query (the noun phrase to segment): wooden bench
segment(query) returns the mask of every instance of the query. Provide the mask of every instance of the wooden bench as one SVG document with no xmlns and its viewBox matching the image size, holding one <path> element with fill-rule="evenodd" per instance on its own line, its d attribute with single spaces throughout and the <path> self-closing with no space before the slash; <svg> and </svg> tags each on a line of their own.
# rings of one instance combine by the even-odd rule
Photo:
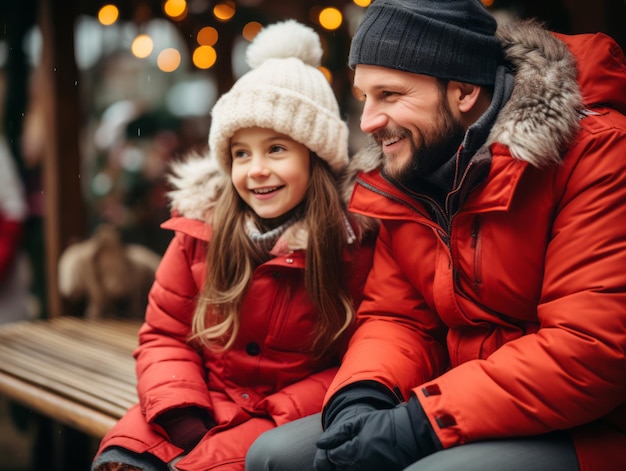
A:
<svg viewBox="0 0 626 471">
<path fill-rule="evenodd" d="M 0 393 L 36 412 L 93 437 L 101 438 L 111 428 L 130 406 L 137 402 L 135 373 L 132 353 L 137 344 L 137 333 L 141 323 L 136 320 L 87 320 L 70 316 L 61 316 L 47 320 L 25 321 L 0 326 Z"/>
</svg>

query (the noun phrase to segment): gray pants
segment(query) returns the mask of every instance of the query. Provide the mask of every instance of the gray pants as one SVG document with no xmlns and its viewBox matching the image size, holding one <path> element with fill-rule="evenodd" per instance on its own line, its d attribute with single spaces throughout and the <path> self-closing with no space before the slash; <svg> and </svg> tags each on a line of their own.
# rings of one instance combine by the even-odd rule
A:
<svg viewBox="0 0 626 471">
<path fill-rule="evenodd" d="M 579 471 L 574 446 L 568 434 L 562 432 L 525 438 L 478 442 L 440 451 L 416 462 L 409 466 L 404 471 L 559 471 Z M 315 443 L 322 431 L 320 414 L 286 424 L 261 435 L 249 449 L 246 459 L 246 471 L 280 471 L 311 470 L 316 449 Z"/>
</svg>

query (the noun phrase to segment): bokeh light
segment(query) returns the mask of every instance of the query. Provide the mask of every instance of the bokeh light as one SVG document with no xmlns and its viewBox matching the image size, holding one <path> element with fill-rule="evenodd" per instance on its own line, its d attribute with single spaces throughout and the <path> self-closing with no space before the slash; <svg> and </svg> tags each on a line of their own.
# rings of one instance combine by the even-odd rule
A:
<svg viewBox="0 0 626 471">
<path fill-rule="evenodd" d="M 242 35 L 247 41 L 252 41 L 262 28 L 262 24 L 256 21 L 252 21 L 247 23 L 244 27 L 242 31 Z"/>
<path fill-rule="evenodd" d="M 181 62 L 181 55 L 179 51 L 173 48 L 167 48 L 160 52 L 157 58 L 157 67 L 164 72 L 172 72 L 176 70 L 179 66 Z"/>
<path fill-rule="evenodd" d="M 216 44 L 219 36 L 217 31 L 214 27 L 208 26 L 202 28 L 198 33 L 196 38 L 199 45 L 204 46 L 212 46 Z"/>
<path fill-rule="evenodd" d="M 117 20 L 119 16 L 119 10 L 115 5 L 109 4 L 103 6 L 98 13 L 98 19 L 101 24 L 107 26 L 114 24 Z"/>
<path fill-rule="evenodd" d="M 211 67 L 215 64 L 217 58 L 217 54 L 215 50 L 212 46 L 204 45 L 196 48 L 193 53 L 192 59 L 195 66 L 201 69 L 207 69 Z"/>
<path fill-rule="evenodd" d="M 139 34 L 133 41 L 131 45 L 131 50 L 134 56 L 141 58 L 145 58 L 149 56 L 152 52 L 154 48 L 154 43 L 152 39 L 149 35 L 145 34 Z"/>
<path fill-rule="evenodd" d="M 332 82 L 332 74 L 330 71 L 330 70 L 323 66 L 319 66 L 318 68 L 324 75 L 329 83 Z"/>
<path fill-rule="evenodd" d="M 231 19 L 234 15 L 236 10 L 235 7 L 235 3 L 232 1 L 227 1 L 227 2 L 216 4 L 213 10 L 213 13 L 216 18 L 221 21 L 227 21 Z"/>
<path fill-rule="evenodd" d="M 172 18 L 176 18 L 180 17 L 186 13 L 187 9 L 187 4 L 186 0 L 167 0 L 163 6 L 163 10 L 168 16 Z"/>
<path fill-rule="evenodd" d="M 333 7 L 327 7 L 322 10 L 319 15 L 319 22 L 322 27 L 328 30 L 335 30 L 341 26 L 343 19 L 342 13 L 337 9 Z"/>
</svg>

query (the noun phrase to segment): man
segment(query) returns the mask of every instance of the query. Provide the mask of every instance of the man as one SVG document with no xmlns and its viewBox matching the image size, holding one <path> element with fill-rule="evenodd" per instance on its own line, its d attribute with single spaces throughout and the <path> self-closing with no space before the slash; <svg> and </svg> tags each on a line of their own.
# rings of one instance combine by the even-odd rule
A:
<svg viewBox="0 0 626 471">
<path fill-rule="evenodd" d="M 321 433 L 318 416 L 301 420 L 262 436 L 248 453 L 248 469 L 308 469 L 312 460 L 316 470 L 626 470 L 626 61 L 620 48 L 606 35 L 555 36 L 533 22 L 513 23 L 495 34 L 496 22 L 478 0 L 376 0 L 367 10 L 352 42 L 349 61 L 354 71 L 354 84 L 364 97 L 361 128 L 375 139 L 374 157 L 382 154 L 382 169 L 359 176 L 349 209 L 382 220 L 374 262 L 358 314 L 358 326 L 324 404 Z"/>
</svg>

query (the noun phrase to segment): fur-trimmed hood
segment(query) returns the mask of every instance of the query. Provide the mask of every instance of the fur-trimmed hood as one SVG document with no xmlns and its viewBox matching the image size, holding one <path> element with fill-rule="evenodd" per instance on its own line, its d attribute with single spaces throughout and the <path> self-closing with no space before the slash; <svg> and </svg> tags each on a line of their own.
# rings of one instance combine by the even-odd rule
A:
<svg viewBox="0 0 626 471">
<path fill-rule="evenodd" d="M 506 59 L 514 69 L 515 75 L 514 89 L 509 100 L 500 112 L 487 140 L 487 144 L 498 142 L 508 146 L 513 157 L 529 163 L 537 168 L 561 160 L 562 151 L 571 141 L 578 130 L 578 122 L 583 105 L 577 81 L 577 71 L 575 59 L 563 42 L 555 38 L 553 34 L 534 21 L 532 20 L 511 23 L 499 29 L 497 35 L 502 43 Z"/>
</svg>

